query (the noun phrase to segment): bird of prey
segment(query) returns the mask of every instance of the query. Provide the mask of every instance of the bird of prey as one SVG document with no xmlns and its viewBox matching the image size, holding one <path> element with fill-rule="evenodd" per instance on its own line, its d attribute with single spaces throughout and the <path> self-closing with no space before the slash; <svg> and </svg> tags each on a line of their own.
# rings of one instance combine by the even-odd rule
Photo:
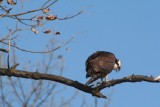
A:
<svg viewBox="0 0 160 107">
<path fill-rule="evenodd" d="M 88 85 L 100 78 L 101 78 L 102 82 L 105 80 L 106 82 L 106 76 L 113 70 L 119 71 L 121 68 L 121 61 L 117 59 L 113 53 L 104 51 L 98 51 L 94 53 L 90 56 L 88 58 L 86 61 L 86 78 L 91 77 L 87 82 L 85 85 Z"/>
</svg>

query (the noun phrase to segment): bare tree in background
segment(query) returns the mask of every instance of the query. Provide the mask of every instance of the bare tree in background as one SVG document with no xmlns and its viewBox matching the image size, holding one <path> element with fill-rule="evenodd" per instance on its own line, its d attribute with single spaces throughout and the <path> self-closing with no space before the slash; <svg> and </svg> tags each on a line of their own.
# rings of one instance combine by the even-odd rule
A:
<svg viewBox="0 0 160 107">
<path fill-rule="evenodd" d="M 30 70 L 34 72 L 41 72 L 51 74 L 56 74 L 60 76 L 63 76 L 64 59 L 62 55 L 55 55 L 54 52 L 70 42 L 73 38 L 73 35 L 70 39 L 58 44 L 59 46 L 56 45 L 57 39 L 56 41 L 57 36 L 61 36 L 61 32 L 54 29 L 50 27 L 47 27 L 48 23 L 54 23 L 55 20 L 65 20 L 73 18 L 81 14 L 83 11 L 79 11 L 78 13 L 62 18 L 59 17 L 51 11 L 52 6 L 56 4 L 58 0 L 53 0 L 37 1 L 42 3 L 33 9 L 29 9 L 26 5 L 26 0 L 19 0 L 15 1 L 11 0 L 1 0 L 0 9 L 0 18 L 2 21 L 6 19 L 9 21 L 13 21 L 13 27 L 4 23 L 3 24 L 4 29 L 7 29 L 5 33 L 0 35 L 1 48 L 0 49 L 0 67 L 3 68 L 11 69 L 11 67 L 19 63 L 19 55 L 17 54 L 17 50 L 30 54 L 41 54 L 41 59 L 36 62 L 28 60 L 21 66 L 24 70 Z M 19 77 L 17 78 L 12 77 L 4 78 L 1 75 L 0 80 L 0 107 L 12 107 L 15 105 L 23 107 L 30 107 L 55 106 L 63 106 L 67 105 L 69 106 L 71 102 L 77 94 L 77 91 L 75 91 L 75 94 L 71 95 L 69 99 L 61 99 L 60 103 L 57 102 L 56 95 L 64 91 L 66 87 L 61 85 L 56 82 L 39 80 L 40 81 L 28 80 Z M 22 36 L 27 36 L 19 34 L 19 32 L 32 32 L 33 36 L 45 35 L 49 38 L 44 44 L 44 49 L 40 50 L 35 50 L 37 49 L 30 48 L 31 50 L 23 48 L 21 45 L 17 45 Z M 32 1 L 30 1 L 30 5 L 32 5 Z M 16 11 L 18 7 L 19 11 Z M 28 47 L 32 47 L 29 44 Z"/>
</svg>

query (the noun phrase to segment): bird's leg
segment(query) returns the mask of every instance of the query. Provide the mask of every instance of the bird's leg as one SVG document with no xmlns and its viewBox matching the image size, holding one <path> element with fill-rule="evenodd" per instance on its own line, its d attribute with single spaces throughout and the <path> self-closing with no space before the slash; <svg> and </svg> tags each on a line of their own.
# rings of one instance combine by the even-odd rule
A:
<svg viewBox="0 0 160 107">
<path fill-rule="evenodd" d="M 108 75 L 106 75 L 106 76 L 102 78 L 102 83 L 105 83 L 110 84 L 108 79 Z"/>
<path fill-rule="evenodd" d="M 101 81 L 102 83 L 107 81 L 108 75 L 106 75 L 106 76 L 101 78 Z"/>
<path fill-rule="evenodd" d="M 109 75 L 106 75 L 105 80 L 106 82 L 110 80 L 108 80 Z"/>
<path fill-rule="evenodd" d="M 103 83 L 104 79 L 104 77 L 101 78 L 101 83 Z"/>
<path fill-rule="evenodd" d="M 101 82 L 97 82 L 96 84 L 97 86 L 101 84 Z"/>
<path fill-rule="evenodd" d="M 105 77 L 101 77 L 101 84 L 105 83 L 106 79 Z"/>
<path fill-rule="evenodd" d="M 101 84 L 100 80 L 99 82 L 95 82 L 88 86 L 92 87 L 96 87 Z"/>
</svg>

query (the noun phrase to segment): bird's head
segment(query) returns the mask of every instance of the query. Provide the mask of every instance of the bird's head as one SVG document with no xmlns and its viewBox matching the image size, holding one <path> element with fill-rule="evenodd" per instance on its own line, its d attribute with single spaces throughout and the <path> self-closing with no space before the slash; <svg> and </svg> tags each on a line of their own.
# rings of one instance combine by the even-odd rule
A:
<svg viewBox="0 0 160 107">
<path fill-rule="evenodd" d="M 122 65 L 121 60 L 117 60 L 117 58 L 114 66 L 114 70 L 119 71 L 121 68 L 121 63 Z"/>
</svg>

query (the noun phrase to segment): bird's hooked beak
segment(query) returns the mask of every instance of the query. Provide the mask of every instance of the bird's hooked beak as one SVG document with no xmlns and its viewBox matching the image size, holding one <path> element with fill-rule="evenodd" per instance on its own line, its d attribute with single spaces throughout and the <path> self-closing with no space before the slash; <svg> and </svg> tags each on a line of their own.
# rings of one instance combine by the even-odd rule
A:
<svg viewBox="0 0 160 107">
<path fill-rule="evenodd" d="M 120 71 L 121 70 L 121 66 L 118 66 L 116 70 L 116 72 Z"/>
<path fill-rule="evenodd" d="M 121 64 L 122 64 L 120 60 L 117 60 L 115 66 L 115 68 L 116 72 L 117 72 L 121 70 Z"/>
</svg>

